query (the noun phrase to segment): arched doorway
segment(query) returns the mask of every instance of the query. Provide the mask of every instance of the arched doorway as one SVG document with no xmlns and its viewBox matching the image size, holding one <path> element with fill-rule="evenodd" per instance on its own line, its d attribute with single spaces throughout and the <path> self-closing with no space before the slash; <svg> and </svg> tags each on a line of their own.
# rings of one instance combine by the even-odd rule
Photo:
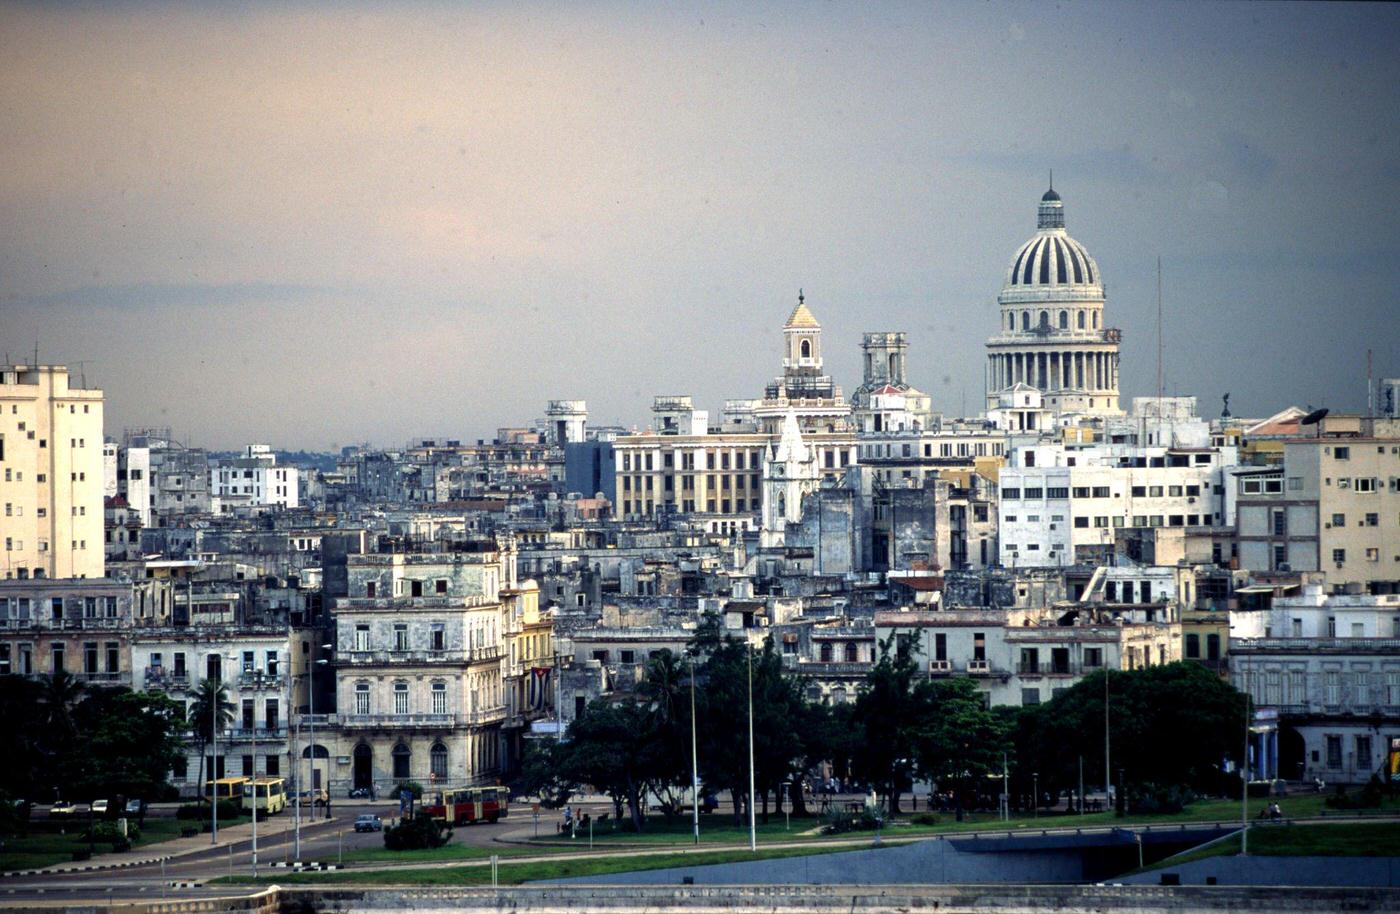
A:
<svg viewBox="0 0 1400 914">
<path fill-rule="evenodd" d="M 1278 777 L 1290 780 L 1296 779 L 1301 780 L 1305 778 L 1306 762 L 1306 749 L 1305 740 L 1295 728 L 1285 724 L 1280 727 L 1278 734 Z"/>
<path fill-rule="evenodd" d="M 372 750 L 368 745 L 362 743 L 355 747 L 353 755 L 353 783 L 355 788 L 367 790 L 372 788 L 373 778 Z"/>
<path fill-rule="evenodd" d="M 311 786 L 315 789 L 325 788 L 329 779 L 329 753 L 326 747 L 320 744 L 314 744 L 304 748 L 302 752 L 302 758 L 308 762 Z"/>
</svg>

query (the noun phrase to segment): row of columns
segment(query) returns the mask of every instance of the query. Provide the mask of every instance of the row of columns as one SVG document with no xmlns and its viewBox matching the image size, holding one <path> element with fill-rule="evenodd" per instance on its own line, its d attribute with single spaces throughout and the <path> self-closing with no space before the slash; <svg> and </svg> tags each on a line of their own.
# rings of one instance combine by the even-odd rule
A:
<svg viewBox="0 0 1400 914">
<path fill-rule="evenodd" d="M 1119 354 L 1115 351 L 1053 351 L 1008 352 L 991 354 L 992 390 L 1003 390 L 1020 382 L 1044 391 L 1071 389 L 1094 391 L 1116 391 L 1118 387 Z"/>
</svg>

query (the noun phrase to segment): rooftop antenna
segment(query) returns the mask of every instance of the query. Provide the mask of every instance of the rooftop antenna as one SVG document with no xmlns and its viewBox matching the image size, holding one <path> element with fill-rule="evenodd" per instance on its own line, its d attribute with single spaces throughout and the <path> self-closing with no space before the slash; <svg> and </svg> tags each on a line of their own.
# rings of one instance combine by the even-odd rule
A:
<svg viewBox="0 0 1400 914">
<path fill-rule="evenodd" d="M 1162 274 L 1161 259 L 1160 254 L 1157 259 L 1157 375 L 1156 382 L 1157 392 L 1158 445 L 1162 444 L 1161 437 L 1162 426 L 1163 392 L 1164 385 L 1163 378 L 1162 301 Z"/>
<path fill-rule="evenodd" d="M 1049 189 L 1053 192 L 1053 167 L 1049 171 Z"/>
<path fill-rule="evenodd" d="M 1374 418 L 1374 393 L 1373 370 L 1373 354 L 1372 350 L 1368 348 L 1367 353 L 1367 414 L 1368 418 Z"/>
</svg>

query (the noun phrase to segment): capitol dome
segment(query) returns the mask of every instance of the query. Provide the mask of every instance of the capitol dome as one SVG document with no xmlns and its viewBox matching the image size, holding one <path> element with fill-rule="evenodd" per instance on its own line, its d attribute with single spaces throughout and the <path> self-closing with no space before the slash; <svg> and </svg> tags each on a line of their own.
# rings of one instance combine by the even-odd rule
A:
<svg viewBox="0 0 1400 914">
<path fill-rule="evenodd" d="M 1102 280 L 1097 265 L 1082 244 L 1069 236 L 1065 230 L 1063 203 L 1058 193 L 1051 188 L 1043 196 L 1039 204 L 1037 234 L 1021 246 L 1006 273 L 1003 293 L 1085 292 L 1090 291 L 1102 295 Z"/>
</svg>

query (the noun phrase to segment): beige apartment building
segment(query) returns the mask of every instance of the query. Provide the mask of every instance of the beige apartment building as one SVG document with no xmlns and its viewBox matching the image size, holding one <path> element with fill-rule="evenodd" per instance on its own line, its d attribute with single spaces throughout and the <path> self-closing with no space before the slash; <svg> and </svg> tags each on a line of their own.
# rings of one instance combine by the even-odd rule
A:
<svg viewBox="0 0 1400 914">
<path fill-rule="evenodd" d="M 1400 593 L 1400 439 L 1393 420 L 1329 417 L 1320 424 L 1319 437 L 1286 440 L 1282 466 L 1238 476 L 1237 547 L 1240 566 L 1251 570 L 1320 571 L 1330 591 L 1337 592 L 1349 587 L 1376 594 Z"/>
<path fill-rule="evenodd" d="M 70 386 L 69 372 L 64 366 L 0 365 L 0 575 L 7 579 L 44 578 L 100 578 L 104 575 L 103 454 L 103 391 Z"/>
</svg>

